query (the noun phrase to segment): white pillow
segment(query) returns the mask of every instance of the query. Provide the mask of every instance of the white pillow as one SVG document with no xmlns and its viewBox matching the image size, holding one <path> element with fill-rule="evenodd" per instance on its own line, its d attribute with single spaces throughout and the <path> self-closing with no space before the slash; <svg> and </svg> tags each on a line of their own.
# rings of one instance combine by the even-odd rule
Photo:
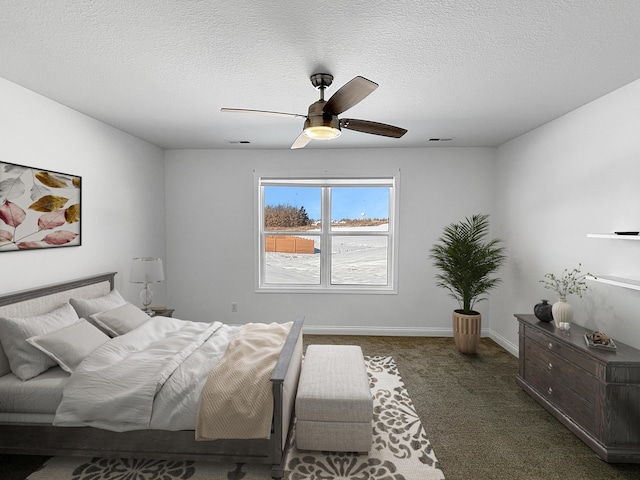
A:
<svg viewBox="0 0 640 480">
<path fill-rule="evenodd" d="M 0 339 L 12 371 L 17 377 L 24 381 L 36 376 L 57 364 L 55 361 L 25 341 L 31 337 L 45 334 L 75 323 L 80 319 L 71 304 L 66 304 L 44 315 L 28 317 L 0 317 Z"/>
<path fill-rule="evenodd" d="M 91 315 L 118 307 L 125 304 L 126 302 L 116 289 L 101 297 L 86 299 L 80 299 L 72 298 L 68 301 L 76 311 L 79 318 L 89 319 Z"/>
<path fill-rule="evenodd" d="M 53 332 L 28 338 L 27 342 L 34 346 L 57 362 L 61 368 L 70 373 L 81 363 L 83 359 L 101 345 L 110 340 L 110 337 L 101 331 L 85 319 L 81 319 L 80 321 L 74 324 Z"/>
<path fill-rule="evenodd" d="M 146 313 L 130 303 L 127 303 L 114 309 L 98 313 L 91 315 L 91 320 L 97 324 L 105 332 L 112 337 L 125 334 L 141 325 L 151 318 Z"/>
</svg>

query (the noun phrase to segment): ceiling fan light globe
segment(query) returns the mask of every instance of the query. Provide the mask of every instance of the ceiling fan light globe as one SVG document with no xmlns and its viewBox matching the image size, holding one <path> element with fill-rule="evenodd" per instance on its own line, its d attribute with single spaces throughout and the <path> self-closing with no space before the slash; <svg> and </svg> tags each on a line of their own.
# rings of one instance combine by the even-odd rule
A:
<svg viewBox="0 0 640 480">
<path fill-rule="evenodd" d="M 306 136 L 312 139 L 317 140 L 328 140 L 333 139 L 339 137 L 341 133 L 340 129 L 329 126 L 317 125 L 319 126 L 310 126 L 305 128 L 303 132 Z"/>
</svg>

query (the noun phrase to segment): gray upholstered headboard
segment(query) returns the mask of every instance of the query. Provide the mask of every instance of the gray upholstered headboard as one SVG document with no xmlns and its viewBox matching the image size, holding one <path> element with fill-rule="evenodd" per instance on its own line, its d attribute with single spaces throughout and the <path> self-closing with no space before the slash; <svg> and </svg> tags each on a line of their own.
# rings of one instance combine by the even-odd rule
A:
<svg viewBox="0 0 640 480">
<path fill-rule="evenodd" d="M 114 288 L 115 272 L 101 274 L 35 288 L 7 294 L 0 295 L 0 317 L 26 317 L 45 314 L 67 303 L 70 298 L 93 298 L 105 295 Z M 8 360 L 0 343 L 0 377 L 10 372 Z"/>
</svg>

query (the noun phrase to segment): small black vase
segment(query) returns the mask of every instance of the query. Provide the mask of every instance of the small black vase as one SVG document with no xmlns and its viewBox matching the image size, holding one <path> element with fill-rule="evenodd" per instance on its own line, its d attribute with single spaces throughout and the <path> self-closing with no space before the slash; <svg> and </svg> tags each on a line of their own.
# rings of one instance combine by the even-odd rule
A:
<svg viewBox="0 0 640 480">
<path fill-rule="evenodd" d="M 534 306 L 534 314 L 540 321 L 545 322 L 550 322 L 553 320 L 552 311 L 552 305 L 549 304 L 547 300 L 542 300 L 542 303 L 539 303 Z"/>
</svg>

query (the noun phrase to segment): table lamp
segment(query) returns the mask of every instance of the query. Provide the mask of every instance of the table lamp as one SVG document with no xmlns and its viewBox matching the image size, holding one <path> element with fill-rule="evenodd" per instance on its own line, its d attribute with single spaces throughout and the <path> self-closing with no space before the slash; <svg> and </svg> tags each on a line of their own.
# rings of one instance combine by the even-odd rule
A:
<svg viewBox="0 0 640 480">
<path fill-rule="evenodd" d="M 153 293 L 149 285 L 151 283 L 156 283 L 164 280 L 164 275 L 162 261 L 160 258 L 148 257 L 133 258 L 132 268 L 130 278 L 130 282 L 135 283 L 143 283 L 144 287 L 140 294 L 140 298 L 145 312 L 149 314 L 151 311 L 149 307 L 153 298 Z"/>
</svg>

